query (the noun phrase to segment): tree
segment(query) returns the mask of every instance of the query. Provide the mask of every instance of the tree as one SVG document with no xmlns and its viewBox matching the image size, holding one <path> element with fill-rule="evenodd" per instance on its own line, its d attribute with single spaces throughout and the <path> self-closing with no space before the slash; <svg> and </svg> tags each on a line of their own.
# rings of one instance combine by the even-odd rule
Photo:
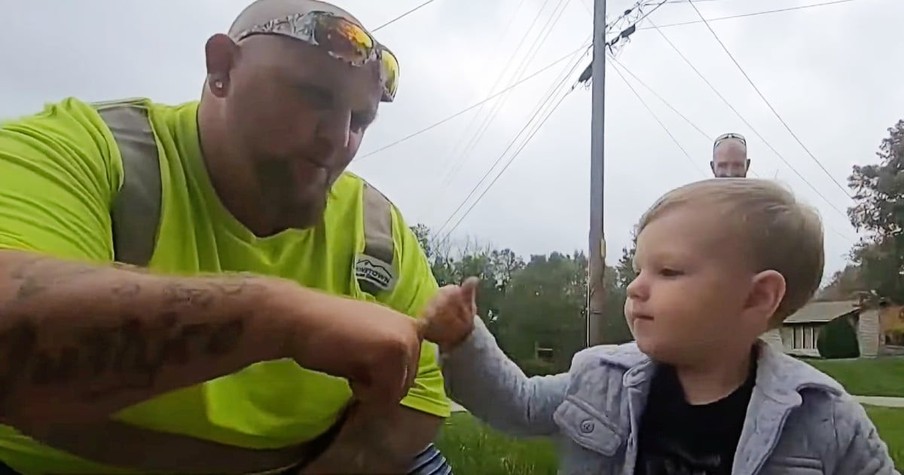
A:
<svg viewBox="0 0 904 475">
<path fill-rule="evenodd" d="M 603 344 L 620 344 L 632 341 L 633 337 L 625 319 L 624 308 L 627 297 L 626 285 L 622 285 L 624 276 L 619 268 L 606 267 L 604 278 L 604 285 L 606 294 L 603 311 Z"/>
<path fill-rule="evenodd" d="M 848 264 L 843 270 L 835 272 L 827 285 L 817 293 L 816 300 L 825 301 L 836 301 L 853 299 L 863 292 L 868 291 L 869 287 L 864 281 L 863 274 L 861 266 L 854 264 Z"/>
<path fill-rule="evenodd" d="M 569 255 L 559 253 L 532 256 L 526 266 L 514 274 L 510 285 L 505 291 L 500 310 L 497 335 L 503 347 L 527 372 L 536 373 L 565 371 L 569 367 L 573 354 L 586 346 L 587 312 L 587 256 L 580 251 Z M 617 284 L 617 270 L 607 266 L 604 276 L 604 284 L 606 295 L 603 313 L 605 343 L 624 343 L 633 339 L 624 317 L 625 290 Z M 553 351 L 545 360 L 538 361 L 538 347 Z"/>
<path fill-rule="evenodd" d="M 460 284 L 465 278 L 473 276 L 480 279 L 477 295 L 479 314 L 489 329 L 495 332 L 499 313 L 499 306 L 508 284 L 512 280 L 512 275 L 524 266 L 524 261 L 510 249 L 496 249 L 492 246 L 470 239 L 457 249 L 451 247 L 445 242 L 438 242 L 426 225 L 419 224 L 411 228 L 417 237 L 431 264 L 431 269 L 439 285 Z"/>
<path fill-rule="evenodd" d="M 875 291 L 876 295 L 881 298 L 885 298 L 897 302 L 904 302 L 904 282 L 902 282 L 902 256 L 895 238 L 886 238 L 873 243 L 861 243 L 855 246 L 851 254 L 854 261 L 857 265 L 865 290 Z"/>
<path fill-rule="evenodd" d="M 431 231 L 425 224 L 419 224 L 409 227 L 417 239 L 423 250 L 428 260 L 432 262 L 434 256 L 434 252 L 432 244 L 433 238 Z"/>
<path fill-rule="evenodd" d="M 538 347 L 552 349 L 552 353 L 549 357 L 550 370 L 563 371 L 567 369 L 573 354 L 585 346 L 586 324 L 586 301 L 587 257 L 582 253 L 575 253 L 571 256 L 558 253 L 532 256 L 524 268 L 514 274 L 501 302 L 497 336 L 506 352 L 516 361 L 523 363 L 528 362 L 536 364 Z"/>
<path fill-rule="evenodd" d="M 616 275 L 616 283 L 620 288 L 624 289 L 635 279 L 637 275 L 635 271 L 633 262 L 636 251 L 635 247 L 633 244 L 629 247 L 622 248 L 622 256 L 620 257 L 615 269 Z"/>
<path fill-rule="evenodd" d="M 904 119 L 888 130 L 889 136 L 883 140 L 877 153 L 880 163 L 862 166 L 854 165 L 852 174 L 849 178 L 849 185 L 855 192 L 854 199 L 856 204 L 847 211 L 852 223 L 856 228 L 870 231 L 881 237 L 888 238 L 900 237 L 904 228 Z"/>
<path fill-rule="evenodd" d="M 411 228 L 424 250 L 439 285 L 456 284 L 473 275 L 482 279 L 477 293 L 479 314 L 489 329 L 496 335 L 504 349 L 527 371 L 533 374 L 567 370 L 574 353 L 586 345 L 587 257 L 578 251 L 570 255 L 560 253 L 532 256 L 527 263 L 511 249 L 502 249 L 471 239 L 456 246 L 437 241 L 427 226 L 420 224 Z M 631 254 L 626 249 L 618 268 L 606 267 L 604 278 L 606 296 L 603 314 L 606 343 L 623 343 L 632 339 L 623 314 L 626 293 L 624 287 L 633 277 Z M 553 355 L 538 359 L 537 347 L 551 350 Z"/>
<path fill-rule="evenodd" d="M 607 267 L 604 276 L 604 288 L 606 293 L 602 318 L 603 327 L 602 332 L 604 344 L 619 344 L 632 341 L 633 337 L 627 324 L 624 314 L 624 308 L 627 297 L 627 287 L 636 277 L 633 264 L 635 249 L 633 244 L 622 249 L 622 254 L 615 267 Z"/>
<path fill-rule="evenodd" d="M 873 289 L 881 296 L 897 301 L 904 301 L 904 284 L 901 277 L 904 273 L 904 121 L 900 121 L 888 130 L 889 136 L 883 140 L 877 153 L 880 163 L 862 166 L 854 166 L 848 181 L 849 186 L 854 192 L 855 205 L 848 210 L 849 218 L 856 229 L 868 231 L 871 236 L 856 247 L 851 255 L 855 263 L 860 266 L 864 283 Z"/>
</svg>

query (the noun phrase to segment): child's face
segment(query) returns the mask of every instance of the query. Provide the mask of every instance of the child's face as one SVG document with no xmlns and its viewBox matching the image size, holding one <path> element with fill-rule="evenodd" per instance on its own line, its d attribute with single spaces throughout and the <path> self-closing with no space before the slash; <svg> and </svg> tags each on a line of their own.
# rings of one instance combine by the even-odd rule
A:
<svg viewBox="0 0 904 475">
<path fill-rule="evenodd" d="M 625 305 L 625 314 L 640 349 L 655 360 L 676 365 L 697 365 L 718 356 L 721 351 L 749 347 L 765 329 L 765 320 L 749 317 L 744 310 L 748 303 L 754 272 L 746 264 L 736 236 L 721 227 L 731 223 L 719 209 L 705 209 L 701 207 L 679 206 L 665 212 L 646 226 L 638 237 L 634 264 L 639 276 L 628 286 L 628 298 Z"/>
</svg>

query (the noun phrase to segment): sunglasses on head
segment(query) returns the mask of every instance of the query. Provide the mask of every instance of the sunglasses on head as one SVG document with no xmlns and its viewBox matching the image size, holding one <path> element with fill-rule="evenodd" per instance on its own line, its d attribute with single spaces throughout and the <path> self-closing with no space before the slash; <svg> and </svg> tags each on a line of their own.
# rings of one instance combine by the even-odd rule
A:
<svg viewBox="0 0 904 475">
<path fill-rule="evenodd" d="M 735 133 L 728 133 L 721 135 L 715 139 L 713 147 L 714 149 L 722 142 L 726 140 L 733 139 L 738 140 L 745 147 L 747 146 L 745 137 L 739 134 Z"/>
<path fill-rule="evenodd" d="M 319 11 L 311 11 L 269 21 L 242 31 L 233 38 L 238 41 L 257 34 L 270 34 L 286 36 L 326 50 L 333 57 L 344 61 L 354 66 L 360 66 L 376 61 L 380 62 L 383 91 L 382 102 L 393 102 L 397 91 L 399 79 L 399 63 L 394 54 L 387 48 L 376 41 L 371 34 L 362 27 L 347 19 L 329 12 Z"/>
</svg>

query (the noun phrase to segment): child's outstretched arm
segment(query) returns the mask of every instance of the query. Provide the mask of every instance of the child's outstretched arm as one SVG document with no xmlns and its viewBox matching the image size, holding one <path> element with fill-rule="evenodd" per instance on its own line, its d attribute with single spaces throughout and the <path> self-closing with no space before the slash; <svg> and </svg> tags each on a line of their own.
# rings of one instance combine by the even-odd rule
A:
<svg viewBox="0 0 904 475">
<path fill-rule="evenodd" d="M 441 365 L 449 396 L 477 417 L 498 430 L 515 435 L 531 436 L 550 435 L 557 431 L 552 415 L 564 399 L 569 380 L 569 374 L 528 378 L 519 367 L 506 356 L 498 346 L 493 336 L 478 317 L 475 300 L 478 279 L 470 278 L 461 286 L 445 286 L 428 306 L 423 317 L 425 338 L 438 344 L 441 354 Z"/>
<path fill-rule="evenodd" d="M 838 453 L 839 457 L 838 463 L 833 473 L 839 475 L 899 475 L 889 454 L 887 446 L 880 438 L 878 432 L 862 406 L 851 398 L 847 398 L 836 403 L 834 418 L 836 433 L 839 437 Z"/>
</svg>

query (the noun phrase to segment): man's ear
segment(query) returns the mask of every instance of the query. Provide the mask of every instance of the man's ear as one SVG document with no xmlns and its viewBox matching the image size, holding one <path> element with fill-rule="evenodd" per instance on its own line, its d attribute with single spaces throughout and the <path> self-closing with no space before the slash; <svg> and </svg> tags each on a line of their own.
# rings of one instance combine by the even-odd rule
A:
<svg viewBox="0 0 904 475">
<path fill-rule="evenodd" d="M 770 319 L 776 311 L 784 298 L 786 290 L 786 282 L 783 276 L 779 272 L 772 270 L 767 270 L 759 273 L 754 276 L 751 282 L 750 291 L 745 305 L 744 312 L 763 324 L 768 325 Z"/>
<path fill-rule="evenodd" d="M 232 69 L 239 51 L 238 45 L 229 37 L 223 34 L 216 34 L 209 38 L 206 44 L 205 49 L 207 73 L 207 86 L 212 94 L 217 97 L 224 97 L 227 93 L 229 86 L 230 72 Z"/>
<path fill-rule="evenodd" d="M 749 171 L 750 163 L 751 165 L 751 160 L 749 159 L 747 159 L 746 162 L 745 171 Z"/>
<path fill-rule="evenodd" d="M 715 174 L 715 170 L 714 161 L 711 161 L 710 163 L 710 167 L 713 173 Z"/>
</svg>

